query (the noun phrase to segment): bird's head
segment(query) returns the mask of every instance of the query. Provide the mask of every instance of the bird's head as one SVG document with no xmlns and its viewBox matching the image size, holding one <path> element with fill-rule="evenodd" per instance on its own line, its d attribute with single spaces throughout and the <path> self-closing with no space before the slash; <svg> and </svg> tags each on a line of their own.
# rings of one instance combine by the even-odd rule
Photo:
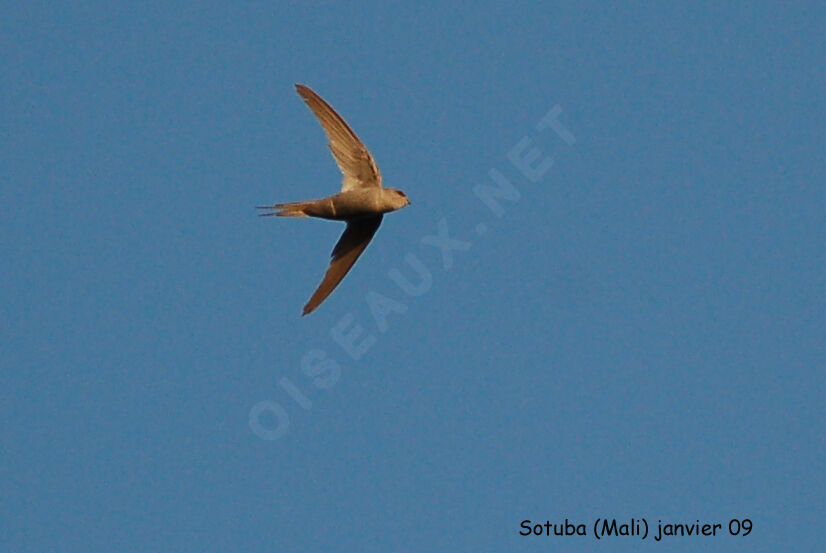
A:
<svg viewBox="0 0 826 553">
<path fill-rule="evenodd" d="M 391 204 L 394 210 L 400 209 L 409 205 L 410 205 L 410 201 L 406 194 L 400 190 L 391 188 L 388 187 L 386 196 L 388 196 Z"/>
</svg>

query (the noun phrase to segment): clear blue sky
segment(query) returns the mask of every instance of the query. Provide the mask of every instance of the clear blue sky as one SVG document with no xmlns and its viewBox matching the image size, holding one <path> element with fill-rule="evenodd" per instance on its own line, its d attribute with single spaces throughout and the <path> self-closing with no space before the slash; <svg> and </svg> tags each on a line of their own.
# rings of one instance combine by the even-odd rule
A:
<svg viewBox="0 0 826 553">
<path fill-rule="evenodd" d="M 0 161 L 1 341 L 0 550 L 19 552 L 70 551 L 638 551 L 637 537 L 597 542 L 592 535 L 595 518 L 724 523 L 717 537 L 643 541 L 655 551 L 818 551 L 824 540 L 826 345 L 826 131 L 826 13 L 820 4 L 692 3 L 692 7 L 480 3 L 463 9 L 432 4 L 283 7 L 278 2 L 212 3 L 12 2 L 0 9 Z M 300 310 L 321 278 L 342 225 L 330 221 L 256 218 L 255 205 L 325 196 L 337 191 L 341 180 L 315 119 L 293 90 L 298 81 L 314 88 L 343 115 L 375 155 L 387 185 L 407 191 L 413 206 L 387 216 L 374 241 L 343 283 L 316 312 L 302 319 Z M 520 537 L 521 520 L 564 522 L 587 523 L 588 537 Z M 747 538 L 726 535 L 731 518 L 750 518 L 754 528 Z M 497 178 L 509 180 L 509 197 L 485 197 Z"/>
</svg>

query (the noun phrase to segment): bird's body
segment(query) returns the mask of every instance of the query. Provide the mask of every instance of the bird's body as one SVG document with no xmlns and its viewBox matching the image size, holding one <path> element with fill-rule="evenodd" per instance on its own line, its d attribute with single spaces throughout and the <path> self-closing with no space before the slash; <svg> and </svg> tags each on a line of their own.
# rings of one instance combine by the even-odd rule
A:
<svg viewBox="0 0 826 553">
<path fill-rule="evenodd" d="M 347 227 L 332 251 L 332 260 L 323 280 L 304 308 L 304 316 L 314 310 L 337 286 L 367 246 L 381 223 L 384 214 L 405 207 L 410 203 L 406 195 L 399 190 L 381 187 L 381 175 L 370 153 L 343 119 L 319 96 L 305 85 L 296 85 L 297 91 L 316 116 L 326 133 L 333 156 L 343 174 L 343 179 L 341 192 L 325 198 L 300 202 L 282 203 L 260 207 L 269 211 L 261 215 L 289 217 L 314 217 L 348 222 Z"/>
<path fill-rule="evenodd" d="M 276 216 L 297 217 L 314 217 L 335 220 L 345 221 L 382 214 L 396 210 L 408 205 L 408 200 L 395 189 L 383 188 L 373 188 L 371 189 L 357 189 L 343 192 L 324 198 L 302 202 L 275 204 Z"/>
</svg>

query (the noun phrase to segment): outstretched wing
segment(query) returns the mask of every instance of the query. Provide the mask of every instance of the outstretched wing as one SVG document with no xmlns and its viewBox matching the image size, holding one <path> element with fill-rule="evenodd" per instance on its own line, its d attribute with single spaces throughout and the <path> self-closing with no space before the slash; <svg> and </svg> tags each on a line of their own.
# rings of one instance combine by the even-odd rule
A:
<svg viewBox="0 0 826 553">
<path fill-rule="evenodd" d="M 332 252 L 332 260 L 323 280 L 303 309 L 304 316 L 316 309 L 336 287 L 341 281 L 368 245 L 381 223 L 383 215 L 378 215 L 372 217 L 362 218 L 348 222 L 347 226 Z"/>
<path fill-rule="evenodd" d="M 352 130 L 336 111 L 311 89 L 298 83 L 296 89 L 298 93 L 317 117 L 328 138 L 328 144 L 335 160 L 344 176 L 342 184 L 342 191 L 346 191 L 361 188 L 381 187 L 381 175 L 372 157 L 367 149 Z"/>
</svg>

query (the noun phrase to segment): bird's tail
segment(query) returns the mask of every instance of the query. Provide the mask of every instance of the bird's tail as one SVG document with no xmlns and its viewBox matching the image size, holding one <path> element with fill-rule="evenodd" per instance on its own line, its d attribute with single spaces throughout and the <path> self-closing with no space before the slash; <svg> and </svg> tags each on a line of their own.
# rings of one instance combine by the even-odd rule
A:
<svg viewBox="0 0 826 553">
<path fill-rule="evenodd" d="M 272 206 L 258 206 L 258 209 L 269 211 L 259 213 L 260 216 L 300 217 L 309 217 L 305 210 L 313 202 L 294 202 L 292 203 L 285 203 L 275 204 Z"/>
</svg>

